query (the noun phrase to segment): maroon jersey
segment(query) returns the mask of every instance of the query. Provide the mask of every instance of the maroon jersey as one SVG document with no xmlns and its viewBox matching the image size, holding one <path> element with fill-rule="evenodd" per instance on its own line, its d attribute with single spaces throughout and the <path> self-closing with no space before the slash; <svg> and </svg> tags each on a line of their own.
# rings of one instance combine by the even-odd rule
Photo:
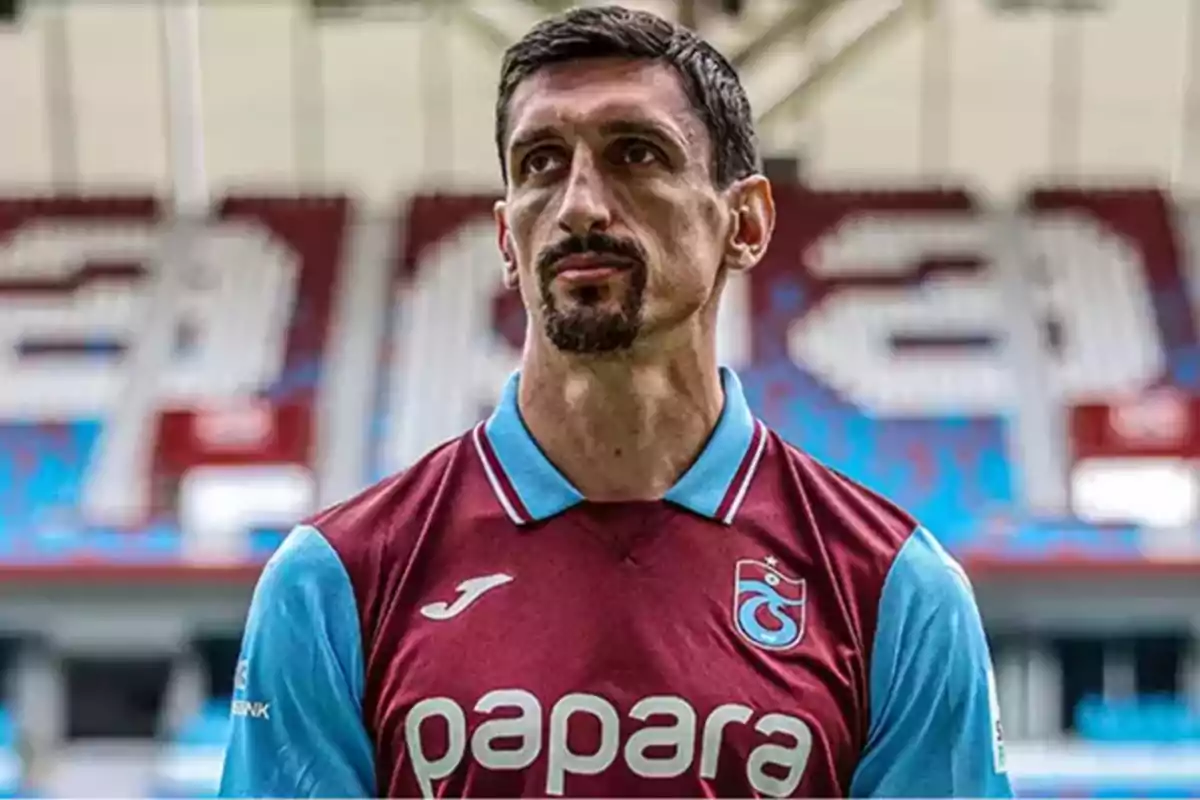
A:
<svg viewBox="0 0 1200 800">
<path fill-rule="evenodd" d="M 845 796 L 853 794 L 1008 795 L 986 647 L 966 580 L 937 544 L 907 514 L 791 448 L 751 415 L 735 374 L 724 370 L 725 408 L 702 454 L 661 502 L 589 503 L 547 460 L 519 418 L 515 375 L 492 418 L 395 477 L 320 515 L 292 535 L 258 586 L 247 631 L 223 794 L 442 796 Z"/>
</svg>

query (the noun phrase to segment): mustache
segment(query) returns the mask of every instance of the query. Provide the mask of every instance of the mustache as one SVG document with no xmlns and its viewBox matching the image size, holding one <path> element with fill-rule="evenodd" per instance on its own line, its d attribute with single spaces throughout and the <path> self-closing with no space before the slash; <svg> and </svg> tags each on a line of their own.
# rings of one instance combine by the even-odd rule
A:
<svg viewBox="0 0 1200 800">
<path fill-rule="evenodd" d="M 588 254 L 609 255 L 632 261 L 639 266 L 644 266 L 646 261 L 645 251 L 636 241 L 620 238 L 600 232 L 594 232 L 584 235 L 571 236 L 545 249 L 539 256 L 537 262 L 538 273 L 544 277 L 552 274 L 554 266 L 560 260 L 572 255 Z"/>
</svg>

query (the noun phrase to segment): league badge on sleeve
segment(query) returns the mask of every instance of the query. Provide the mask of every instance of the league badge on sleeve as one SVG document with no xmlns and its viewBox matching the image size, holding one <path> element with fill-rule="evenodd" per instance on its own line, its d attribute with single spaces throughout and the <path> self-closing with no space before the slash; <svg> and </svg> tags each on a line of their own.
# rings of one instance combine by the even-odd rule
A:
<svg viewBox="0 0 1200 800">
<path fill-rule="evenodd" d="M 249 678 L 249 660 L 244 658 L 238 661 L 236 667 L 234 681 L 234 690 L 239 693 L 245 692 L 248 686 Z"/>
<path fill-rule="evenodd" d="M 776 568 L 776 558 L 768 557 L 762 561 L 743 559 L 736 564 L 733 622 L 739 633 L 754 645 L 770 650 L 786 650 L 798 644 L 803 639 L 805 624 L 806 583 L 803 579 L 788 577 Z"/>
</svg>

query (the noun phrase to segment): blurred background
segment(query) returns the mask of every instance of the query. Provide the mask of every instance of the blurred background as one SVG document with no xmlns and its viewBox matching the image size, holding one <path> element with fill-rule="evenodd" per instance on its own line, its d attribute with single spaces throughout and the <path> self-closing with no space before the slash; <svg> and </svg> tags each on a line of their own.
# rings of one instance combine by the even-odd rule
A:
<svg viewBox="0 0 1200 800">
<path fill-rule="evenodd" d="M 0 0 L 0 793 L 54 796 L 202 796 L 214 789 L 243 620 L 257 571 L 295 519 L 397 469 L 482 416 L 517 359 L 524 323 L 517 296 L 502 293 L 489 206 L 501 187 L 491 133 L 499 54 L 536 19 L 571 3 L 542 0 Z M 781 212 L 778 237 L 764 265 L 729 288 L 721 322 L 722 359 L 740 370 L 758 414 L 794 443 L 893 498 L 923 519 L 970 571 L 993 646 L 1011 775 L 1025 796 L 1200 796 L 1200 320 L 1200 1 L 1186 0 L 653 0 L 632 3 L 695 26 L 739 66 L 753 103 Z"/>
</svg>

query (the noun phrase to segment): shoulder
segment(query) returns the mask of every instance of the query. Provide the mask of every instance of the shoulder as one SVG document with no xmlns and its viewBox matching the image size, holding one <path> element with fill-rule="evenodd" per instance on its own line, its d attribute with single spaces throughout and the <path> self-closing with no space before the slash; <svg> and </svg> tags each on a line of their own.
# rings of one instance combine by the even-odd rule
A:
<svg viewBox="0 0 1200 800">
<path fill-rule="evenodd" d="M 877 607 L 877 638 L 887 638 L 886 628 L 902 639 L 903 630 L 926 629 L 930 633 L 922 640 L 929 653 L 946 653 L 957 648 L 962 636 L 973 635 L 972 631 L 981 625 L 972 587 L 965 571 L 926 528 L 918 526 L 907 539 L 889 566 Z"/>
<path fill-rule="evenodd" d="M 503 515 L 482 463 L 473 430 L 438 446 L 402 472 L 389 477 L 304 521 L 303 525 L 318 531 L 337 557 L 348 576 L 361 610 L 376 609 L 400 577 L 406 573 L 420 547 L 445 535 L 447 531 L 469 526 L 480 520 Z"/>
<path fill-rule="evenodd" d="M 885 588 L 888 592 L 917 595 L 925 605 L 934 610 L 950 610 L 964 603 L 973 603 L 973 591 L 966 572 L 941 544 L 930 531 L 922 526 L 917 526 L 906 540 L 890 565 Z"/>
<path fill-rule="evenodd" d="M 469 433 L 437 446 L 408 468 L 369 486 L 350 497 L 318 512 L 301 524 L 318 530 L 340 557 L 349 561 L 403 532 L 418 510 L 427 506 L 458 473 L 470 468 L 468 461 L 474 457 Z"/>
<path fill-rule="evenodd" d="M 854 553 L 860 557 L 874 562 L 885 571 L 902 550 L 919 524 L 915 518 L 887 498 L 773 435 L 776 447 L 780 448 L 794 503 L 800 504 L 816 524 L 822 537 L 830 544 Z"/>
<path fill-rule="evenodd" d="M 248 634 L 278 638 L 289 630 L 302 630 L 312 624 L 312 619 L 326 610 L 352 608 L 354 604 L 347 573 L 338 555 L 318 530 L 308 525 L 300 525 L 293 529 L 263 568 L 256 585 L 247 627 Z"/>
<path fill-rule="evenodd" d="M 928 613 L 946 613 L 974 604 L 971 587 L 965 571 L 920 522 L 892 501 L 807 454 L 778 439 L 776 446 L 782 448 L 791 500 L 814 525 L 817 539 L 838 574 L 863 599 L 864 622 L 875 623 L 877 613 L 886 614 L 891 607 L 919 608 Z"/>
</svg>

